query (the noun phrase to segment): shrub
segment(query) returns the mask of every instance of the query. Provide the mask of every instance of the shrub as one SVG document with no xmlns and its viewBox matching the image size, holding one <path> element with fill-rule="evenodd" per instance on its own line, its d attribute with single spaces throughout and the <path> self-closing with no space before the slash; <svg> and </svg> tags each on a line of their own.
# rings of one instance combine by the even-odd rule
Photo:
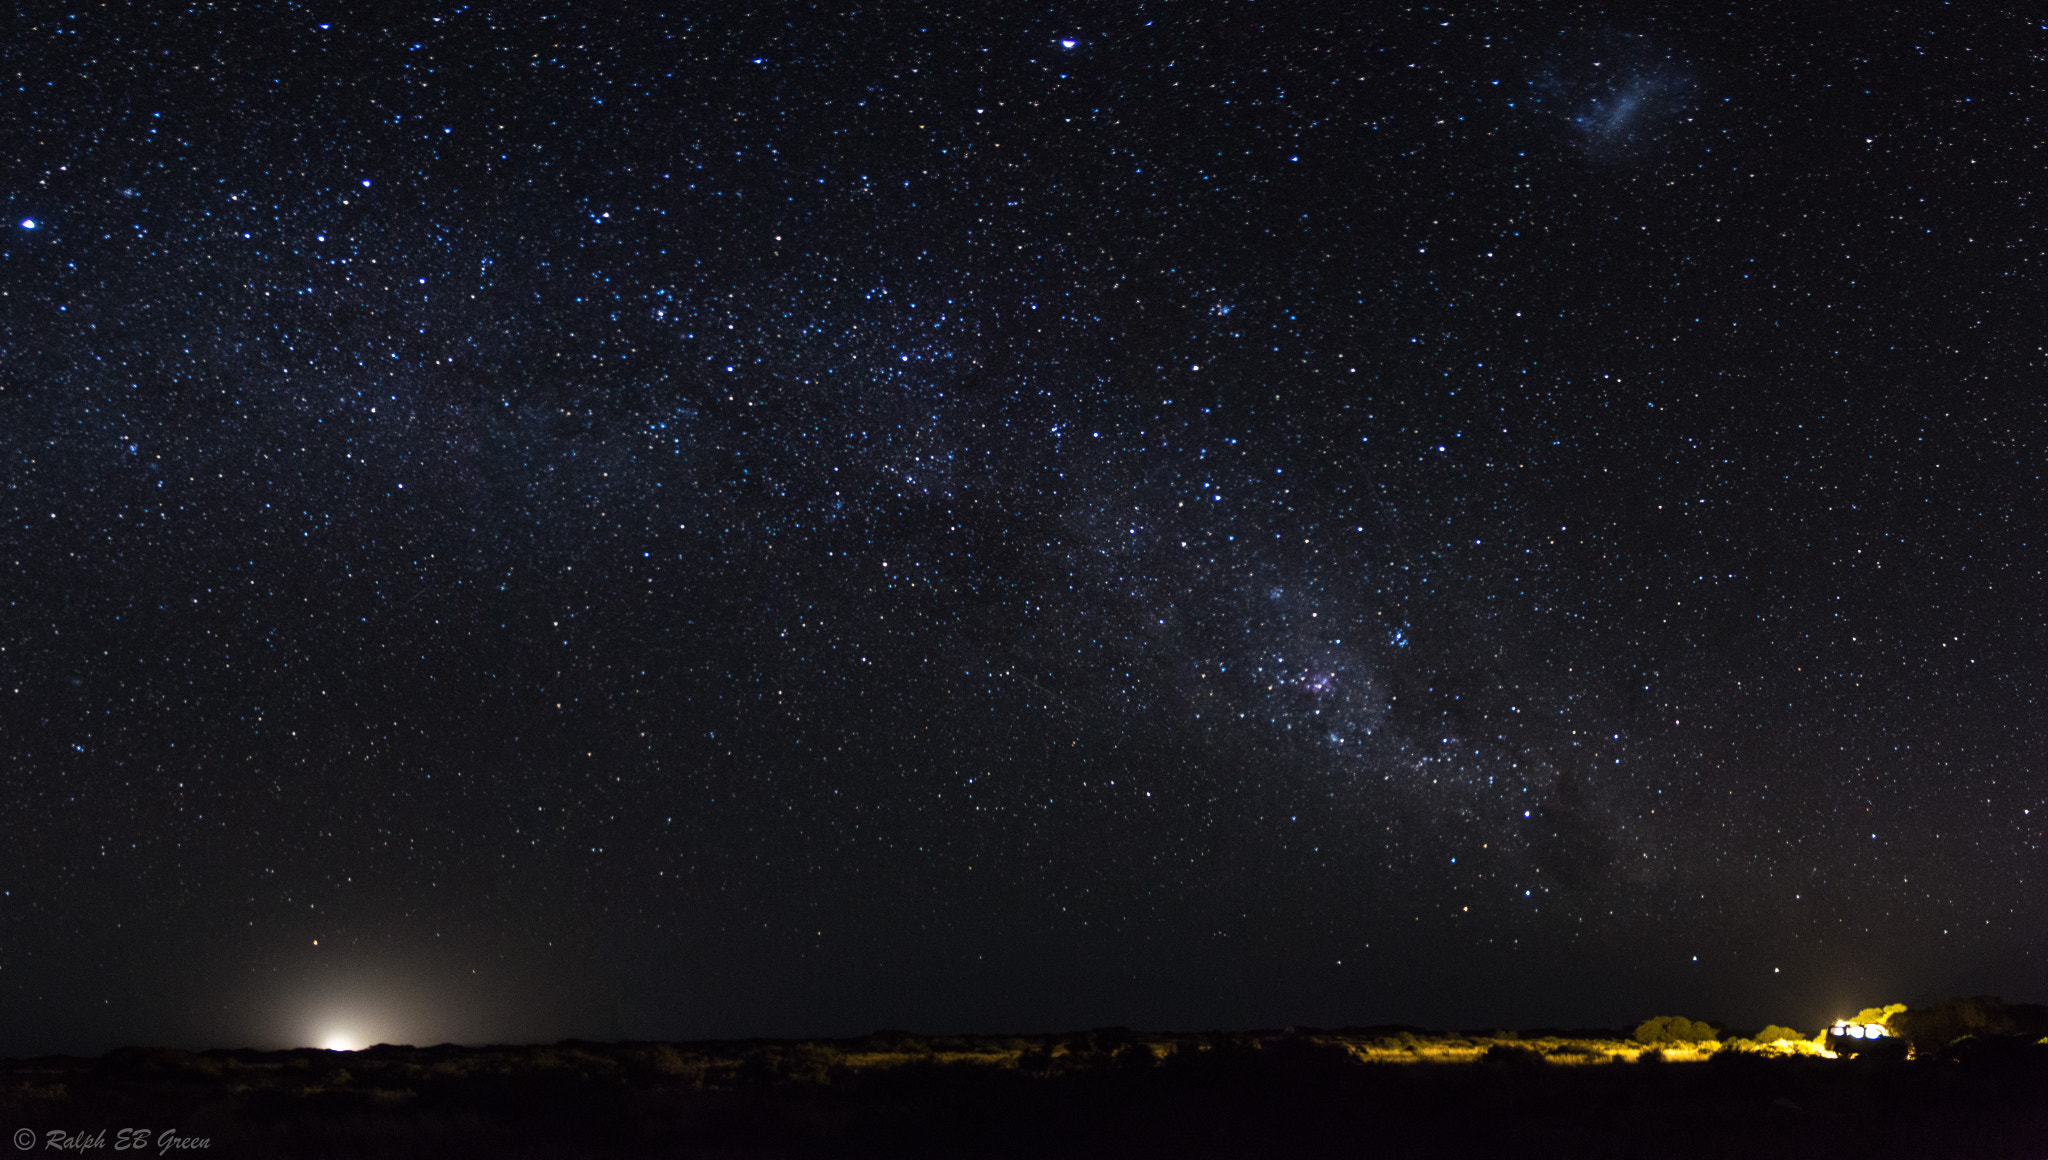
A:
<svg viewBox="0 0 2048 1160">
<path fill-rule="evenodd" d="M 1636 1041 L 1650 1046 L 1691 1044 L 1713 1040 L 1718 1037 L 1718 1032 L 1709 1024 L 1693 1021 L 1681 1016 L 1662 1016 L 1646 1020 L 1634 1030 L 1633 1037 Z"/>
<path fill-rule="evenodd" d="M 1599 1048 L 1590 1044 L 1566 1042 L 1551 1047 L 1544 1053 L 1549 1057 L 1561 1059 L 1586 1061 L 1602 1057 L 1605 1053 Z"/>
<path fill-rule="evenodd" d="M 1892 1018 L 1904 1012 L 1908 1009 L 1904 1003 L 1896 1003 L 1879 1008 L 1865 1008 L 1852 1018 L 1851 1022 L 1868 1024 L 1875 1023 L 1890 1027 Z"/>
</svg>

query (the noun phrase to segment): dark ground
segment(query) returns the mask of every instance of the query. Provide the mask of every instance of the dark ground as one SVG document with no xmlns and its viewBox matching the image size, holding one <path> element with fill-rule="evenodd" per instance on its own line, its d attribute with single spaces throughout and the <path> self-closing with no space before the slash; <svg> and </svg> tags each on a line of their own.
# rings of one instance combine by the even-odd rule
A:
<svg viewBox="0 0 2048 1160">
<path fill-rule="evenodd" d="M 1361 1064 L 1336 1037 L 1307 1034 L 1154 1037 L 1098 1032 L 1052 1039 L 924 1040 L 903 1037 L 829 1043 L 629 1044 L 564 1043 L 545 1047 L 379 1047 L 356 1053 L 122 1049 L 95 1060 L 65 1057 L 0 1062 L 0 1130 L 37 1134 L 28 1152 L 51 1151 L 50 1130 L 105 1134 L 95 1153 L 116 1152 L 122 1128 L 149 1129 L 148 1152 L 163 1155 L 159 1133 L 209 1141 L 205 1156 L 493 1157 L 659 1155 L 719 1157 L 1362 1156 L 1781 1157 L 1843 1156 L 2048 1157 L 2048 1048 L 2030 1042 L 1984 1043 L 1954 1059 L 1886 1062 L 1724 1055 L 1705 1062 L 1555 1064 L 1523 1049 L 1498 1048 L 1479 1064 Z"/>
</svg>

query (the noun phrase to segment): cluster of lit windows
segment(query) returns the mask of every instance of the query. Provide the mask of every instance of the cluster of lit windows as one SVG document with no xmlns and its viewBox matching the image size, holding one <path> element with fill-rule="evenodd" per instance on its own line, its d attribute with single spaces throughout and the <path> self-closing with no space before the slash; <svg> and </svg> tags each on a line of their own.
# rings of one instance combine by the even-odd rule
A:
<svg viewBox="0 0 2048 1160">
<path fill-rule="evenodd" d="M 1871 1039 L 1882 1038 L 1889 1034 L 1883 1025 L 1876 1023 L 1856 1023 L 1845 1021 L 1838 1021 L 1832 1028 L 1831 1035 L 1862 1039 L 1866 1038 Z"/>
</svg>

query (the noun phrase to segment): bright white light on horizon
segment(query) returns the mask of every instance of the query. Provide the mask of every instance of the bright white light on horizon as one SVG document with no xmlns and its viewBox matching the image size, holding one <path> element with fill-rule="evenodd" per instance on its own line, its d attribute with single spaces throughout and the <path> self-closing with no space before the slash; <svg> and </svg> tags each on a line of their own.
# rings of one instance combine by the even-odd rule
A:
<svg viewBox="0 0 2048 1160">
<path fill-rule="evenodd" d="M 495 1042 L 510 1038 L 542 1040 L 582 1034 L 586 1021 L 524 1018 L 511 1013 L 501 981 L 492 980 L 464 960 L 420 963 L 426 956 L 368 953 L 322 936 L 316 949 L 305 943 L 309 965 L 294 977 L 281 977 L 247 1001 L 251 1026 L 243 1035 L 255 1045 L 358 1053 L 384 1043 L 395 1046 Z"/>
<path fill-rule="evenodd" d="M 417 1036 L 408 1033 L 410 1021 L 398 1017 L 388 1003 L 365 1002 L 359 1000 L 334 1007 L 301 1024 L 299 1033 L 292 1038 L 299 1046 L 313 1046 L 326 1051 L 349 1052 L 360 1051 L 379 1043 L 403 1044 L 413 1042 Z"/>
</svg>

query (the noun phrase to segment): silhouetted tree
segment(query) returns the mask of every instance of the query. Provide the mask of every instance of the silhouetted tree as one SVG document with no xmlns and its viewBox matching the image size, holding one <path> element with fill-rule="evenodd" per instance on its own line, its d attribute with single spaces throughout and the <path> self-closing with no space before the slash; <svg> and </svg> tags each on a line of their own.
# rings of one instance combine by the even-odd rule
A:
<svg viewBox="0 0 2048 1160">
<path fill-rule="evenodd" d="M 1995 996 L 1954 997 L 1924 1009 L 1907 1010 L 1892 1017 L 1890 1027 L 1910 1044 L 1916 1058 L 1934 1058 L 1948 1053 L 1951 1047 L 1966 1037 L 1989 1039 L 2008 1037 L 2037 1038 L 2048 1033 L 2048 1009 L 2035 1005 L 2012 1005 Z"/>
</svg>

